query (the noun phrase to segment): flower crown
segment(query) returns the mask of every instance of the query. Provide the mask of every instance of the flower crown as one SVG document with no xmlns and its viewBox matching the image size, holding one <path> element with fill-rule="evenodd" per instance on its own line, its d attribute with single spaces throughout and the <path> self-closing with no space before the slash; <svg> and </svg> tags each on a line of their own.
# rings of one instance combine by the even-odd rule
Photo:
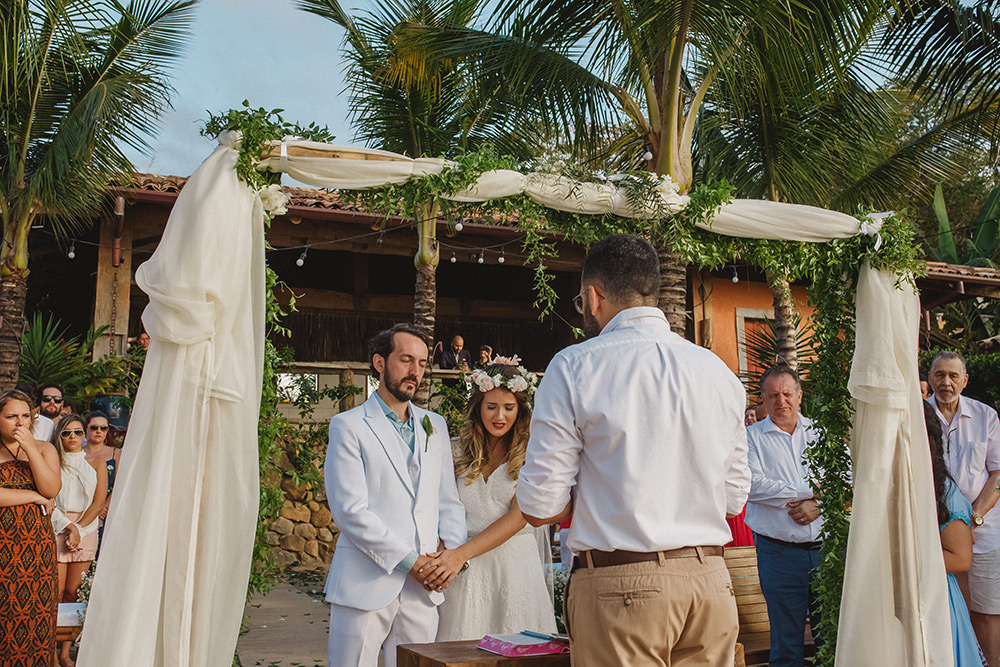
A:
<svg viewBox="0 0 1000 667">
<path fill-rule="evenodd" d="M 510 358 L 504 357 L 498 357 L 494 359 L 491 365 L 498 365 L 516 367 L 517 374 L 512 377 L 508 377 L 501 373 L 497 373 L 491 376 L 484 369 L 476 369 L 470 375 L 466 376 L 466 381 L 475 384 L 481 392 L 485 393 L 497 388 L 504 388 L 514 393 L 526 392 L 529 396 L 533 394 L 538 384 L 537 375 L 520 365 L 520 358 L 516 355 Z"/>
</svg>

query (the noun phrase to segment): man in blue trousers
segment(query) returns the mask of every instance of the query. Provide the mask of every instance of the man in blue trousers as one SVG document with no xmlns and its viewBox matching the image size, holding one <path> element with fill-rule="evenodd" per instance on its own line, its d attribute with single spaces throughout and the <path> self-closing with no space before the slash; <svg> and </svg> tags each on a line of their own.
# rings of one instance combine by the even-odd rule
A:
<svg viewBox="0 0 1000 667">
<path fill-rule="evenodd" d="M 821 558 L 820 532 L 823 523 L 804 459 L 805 448 L 817 438 L 812 421 L 799 413 L 802 396 L 801 384 L 795 371 L 783 364 L 769 369 L 761 377 L 761 392 L 768 417 L 748 427 L 748 461 L 752 478 L 745 522 L 754 532 L 760 582 L 766 603 L 770 622 L 770 667 L 801 667 L 804 663 L 804 635 L 807 618 L 811 617 L 812 627 L 817 626 L 816 601 L 811 589 L 811 581 Z"/>
</svg>

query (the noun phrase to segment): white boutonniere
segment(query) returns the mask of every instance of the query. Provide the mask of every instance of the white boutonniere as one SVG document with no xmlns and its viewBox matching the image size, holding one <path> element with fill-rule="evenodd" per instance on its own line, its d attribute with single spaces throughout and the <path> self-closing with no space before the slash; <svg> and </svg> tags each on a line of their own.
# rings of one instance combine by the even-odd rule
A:
<svg viewBox="0 0 1000 667">
<path fill-rule="evenodd" d="M 427 452 L 429 445 L 429 440 L 434 431 L 429 415 L 425 415 L 422 420 L 421 424 L 426 434 L 427 438 L 425 442 L 425 452 Z"/>
</svg>

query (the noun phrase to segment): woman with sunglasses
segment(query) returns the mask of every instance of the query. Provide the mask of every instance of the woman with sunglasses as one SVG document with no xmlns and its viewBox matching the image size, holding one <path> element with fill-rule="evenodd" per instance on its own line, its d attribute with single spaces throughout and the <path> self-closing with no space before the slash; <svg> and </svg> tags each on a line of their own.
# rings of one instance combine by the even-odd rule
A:
<svg viewBox="0 0 1000 667">
<path fill-rule="evenodd" d="M 55 643 L 57 590 L 55 546 L 52 528 L 48 518 L 52 505 L 51 500 L 60 490 L 59 464 L 56 451 L 46 442 L 36 440 L 31 434 L 34 400 L 22 391 L 12 390 L 0 394 L 0 554 L 0 619 L 0 665 L 23 665 L 29 667 L 50 667 Z"/>
<path fill-rule="evenodd" d="M 63 602 L 76 602 L 78 589 L 82 581 L 82 576 L 89 568 L 95 556 L 98 544 L 97 531 L 100 513 L 104 505 L 107 483 L 104 461 L 89 455 L 84 449 L 84 421 L 80 416 L 73 414 L 64 417 L 58 422 L 52 441 L 60 458 L 62 487 L 57 497 L 52 519 L 56 542 L 59 600 Z M 71 667 L 74 663 L 70 658 L 70 642 L 63 642 L 60 648 L 59 663 L 61 667 Z"/>
<path fill-rule="evenodd" d="M 92 411 L 86 415 L 86 438 L 85 449 L 88 454 L 103 461 L 107 471 L 107 493 L 105 501 L 100 513 L 101 525 L 99 531 L 99 543 L 103 536 L 103 528 L 111 502 L 111 498 L 121 454 L 121 449 L 116 447 L 110 429 L 108 416 L 103 411 Z"/>
</svg>

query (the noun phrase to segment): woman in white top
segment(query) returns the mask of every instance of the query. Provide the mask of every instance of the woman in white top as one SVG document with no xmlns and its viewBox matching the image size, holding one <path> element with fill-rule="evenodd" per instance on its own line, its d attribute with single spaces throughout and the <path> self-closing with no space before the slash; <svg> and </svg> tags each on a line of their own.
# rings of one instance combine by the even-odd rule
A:
<svg viewBox="0 0 1000 667">
<path fill-rule="evenodd" d="M 517 357 L 510 359 L 499 357 L 490 366 L 472 373 L 473 387 L 467 410 L 467 420 L 456 443 L 455 467 L 460 497 L 465 507 L 470 539 L 456 549 L 441 551 L 427 567 L 425 585 L 440 590 L 446 586 L 445 600 L 440 608 L 439 641 L 479 639 L 488 634 L 516 633 L 525 630 L 556 632 L 555 618 L 543 562 L 551 562 L 546 529 L 534 529 L 526 524 L 515 497 L 518 473 L 524 462 L 531 416 L 530 397 L 537 383 L 535 376 L 519 366 Z M 456 577 L 467 561 L 469 567 Z"/>
<path fill-rule="evenodd" d="M 52 522 L 56 537 L 59 601 L 64 602 L 76 602 L 78 588 L 96 553 L 98 520 L 106 498 L 107 476 L 104 461 L 89 455 L 83 450 L 84 422 L 80 416 L 73 414 L 61 418 L 51 438 L 60 459 L 62 487 L 55 500 Z M 69 667 L 74 664 L 69 655 L 70 642 L 62 642 L 60 649 L 59 664 L 63 667 Z"/>
</svg>

